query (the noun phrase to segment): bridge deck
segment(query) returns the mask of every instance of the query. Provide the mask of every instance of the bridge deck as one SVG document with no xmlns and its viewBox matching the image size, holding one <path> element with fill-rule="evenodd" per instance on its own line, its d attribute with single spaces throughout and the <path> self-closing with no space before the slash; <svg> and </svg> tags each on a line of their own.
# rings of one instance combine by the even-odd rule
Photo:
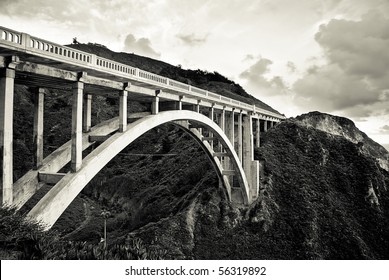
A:
<svg viewBox="0 0 389 280">
<path fill-rule="evenodd" d="M 190 99 L 199 100 L 204 100 L 211 104 L 218 104 L 222 108 L 225 106 L 264 115 L 275 120 L 285 119 L 285 117 L 279 114 L 217 94 L 176 81 L 127 65 L 68 47 L 51 42 L 23 33 L 5 28 L 0 26 L 0 56 L 4 57 L 9 56 L 17 56 L 21 61 L 30 63 L 31 68 L 41 65 L 55 69 L 76 73 L 85 72 L 90 76 L 108 80 L 118 83 L 131 83 L 131 85 L 153 90 L 161 89 L 165 92 L 179 96 L 184 96 Z M 61 79 L 47 79 L 42 75 L 38 75 L 32 71 L 20 71 L 26 69 L 17 69 L 21 72 L 17 74 L 17 83 L 23 84 L 29 86 L 44 86 L 63 89 L 67 89 L 71 87 L 71 82 Z M 88 85 L 85 91 L 95 94 L 105 94 L 118 91 L 109 86 L 104 87 L 101 83 L 99 86 L 93 85 Z M 133 91 L 130 88 L 131 98 L 141 100 L 150 100 L 151 95 L 145 92 Z"/>
</svg>

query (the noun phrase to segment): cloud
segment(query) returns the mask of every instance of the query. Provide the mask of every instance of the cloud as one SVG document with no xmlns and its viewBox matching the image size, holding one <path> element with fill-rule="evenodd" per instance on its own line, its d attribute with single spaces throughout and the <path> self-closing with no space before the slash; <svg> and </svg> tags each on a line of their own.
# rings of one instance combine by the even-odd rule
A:
<svg viewBox="0 0 389 280">
<path fill-rule="evenodd" d="M 305 75 L 294 84 L 293 88 L 296 93 L 296 101 L 300 106 L 304 106 L 309 110 L 316 109 L 328 111 L 342 111 L 348 113 L 350 117 L 355 116 L 362 117 L 382 112 L 389 107 L 389 51 L 389 19 L 379 12 L 371 10 L 358 21 L 354 21 L 342 19 L 333 19 L 328 24 L 322 25 L 314 38 L 322 48 L 327 62 L 323 65 L 314 65 L 308 69 Z"/>
<path fill-rule="evenodd" d="M 292 62 L 290 61 L 288 61 L 286 65 L 287 69 L 289 73 L 296 73 L 297 69 L 296 65 Z"/>
<path fill-rule="evenodd" d="M 136 39 L 134 35 L 132 34 L 128 34 L 125 40 L 124 45 L 124 49 L 122 49 L 126 52 L 135 53 L 139 55 L 148 56 L 154 58 L 159 58 L 161 54 L 157 52 L 151 47 L 151 43 L 149 39 L 147 38 L 142 38 Z"/>
<path fill-rule="evenodd" d="M 276 95 L 285 94 L 286 89 L 287 89 L 283 78 L 279 76 L 267 77 L 266 74 L 268 74 L 270 70 L 270 66 L 274 63 L 272 61 L 266 58 L 260 58 L 247 69 L 241 73 L 239 77 L 247 81 L 249 88 L 254 89 L 261 91 L 261 95 Z"/>
<path fill-rule="evenodd" d="M 385 125 L 380 128 L 380 132 L 384 134 L 389 134 L 389 125 Z"/>
<path fill-rule="evenodd" d="M 204 44 L 207 40 L 208 34 L 203 36 L 197 36 L 193 33 L 189 34 L 179 34 L 175 36 L 181 40 L 181 41 L 187 45 L 192 46 L 194 46 Z"/>
</svg>

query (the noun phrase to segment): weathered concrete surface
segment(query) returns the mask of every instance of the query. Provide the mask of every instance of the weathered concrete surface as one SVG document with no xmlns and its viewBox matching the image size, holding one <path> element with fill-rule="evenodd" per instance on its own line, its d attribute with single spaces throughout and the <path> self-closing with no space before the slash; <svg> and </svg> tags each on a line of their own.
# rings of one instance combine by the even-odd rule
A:
<svg viewBox="0 0 389 280">
<path fill-rule="evenodd" d="M 84 83 L 80 82 L 76 82 L 73 86 L 73 98 L 72 103 L 73 101 L 72 110 L 72 135 L 71 164 L 71 168 L 73 172 L 78 171 L 82 164 L 82 150 L 83 152 L 82 143 L 83 109 L 83 99 Z"/>
<path fill-rule="evenodd" d="M 182 110 L 180 111 L 170 111 L 162 112 L 157 115 L 150 115 L 128 125 L 127 131 L 115 134 L 84 158 L 82 166 L 77 173 L 69 173 L 44 196 L 32 210 L 28 213 L 28 217 L 41 222 L 44 227 L 48 229 L 52 226 L 63 212 L 86 185 L 106 164 L 122 150 L 139 137 L 153 128 L 165 123 L 183 120 L 187 120 L 201 123 L 208 127 L 218 138 L 229 154 L 240 184 L 244 197 L 245 202 L 249 203 L 249 187 L 243 169 L 233 148 L 227 137 L 218 125 L 205 116 L 195 112 Z M 217 163 L 217 158 L 212 157 L 213 161 Z"/>
<path fill-rule="evenodd" d="M 39 189 L 38 172 L 47 173 L 56 173 L 68 163 L 69 163 L 71 156 L 71 141 L 68 141 L 48 156 L 43 159 L 41 167 L 36 170 L 30 170 L 13 185 L 13 205 L 16 209 L 20 209 L 29 198 Z M 105 135 L 118 130 L 119 124 L 119 118 L 115 118 L 103 122 L 91 128 L 90 132 L 83 135 L 83 142 L 82 146 L 85 150 L 92 144 L 89 140 L 89 136 L 97 134 L 100 135 Z"/>
<path fill-rule="evenodd" d="M 38 177 L 40 182 L 43 182 L 47 184 L 53 185 L 59 182 L 66 174 L 67 173 L 38 173 Z"/>
<path fill-rule="evenodd" d="M 43 155 L 43 137 L 44 121 L 43 123 L 44 117 L 44 99 L 45 89 L 41 88 L 37 88 L 34 95 L 34 116 L 33 139 L 35 152 L 34 159 L 34 166 L 37 168 L 42 165 Z"/>
<path fill-rule="evenodd" d="M 15 70 L 7 68 L 2 68 L 0 75 L 0 125 L 0 154 L 2 161 L 2 187 L 0 195 L 1 195 L 1 205 L 12 205 L 13 201 L 13 129 L 14 86 Z"/>
</svg>

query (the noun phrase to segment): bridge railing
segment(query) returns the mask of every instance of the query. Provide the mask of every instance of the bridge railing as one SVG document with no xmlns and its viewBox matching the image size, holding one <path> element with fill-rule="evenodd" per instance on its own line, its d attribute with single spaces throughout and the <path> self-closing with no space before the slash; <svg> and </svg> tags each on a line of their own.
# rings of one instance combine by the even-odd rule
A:
<svg viewBox="0 0 389 280">
<path fill-rule="evenodd" d="M 48 53 L 55 57 L 64 59 L 72 61 L 76 61 L 79 63 L 87 65 L 92 63 L 92 54 L 81 51 L 68 47 L 56 44 L 36 37 L 30 36 L 29 43 L 27 37 L 27 44 L 28 44 L 26 49 L 29 48 L 41 53 L 47 54 Z"/>
<path fill-rule="evenodd" d="M 267 115 L 279 119 L 283 119 L 284 117 L 276 113 L 260 108 L 255 108 L 255 106 L 202 89 L 152 73 L 124 64 L 101 57 L 69 47 L 64 46 L 35 37 L 28 34 L 16 31 L 0 26 L 0 41 L 8 45 L 19 47 L 28 52 L 34 54 L 41 54 L 54 59 L 60 60 L 64 60 L 69 63 L 74 63 L 78 65 L 83 65 L 87 67 L 100 69 L 119 76 L 148 82 L 155 85 L 161 85 L 162 87 L 186 93 L 195 97 L 201 96 L 205 99 L 225 105 L 247 110 L 255 113 Z"/>
<path fill-rule="evenodd" d="M 19 45 L 21 44 L 21 33 L 4 27 L 0 27 L 0 38 L 2 41 L 6 41 L 9 43 Z"/>
</svg>

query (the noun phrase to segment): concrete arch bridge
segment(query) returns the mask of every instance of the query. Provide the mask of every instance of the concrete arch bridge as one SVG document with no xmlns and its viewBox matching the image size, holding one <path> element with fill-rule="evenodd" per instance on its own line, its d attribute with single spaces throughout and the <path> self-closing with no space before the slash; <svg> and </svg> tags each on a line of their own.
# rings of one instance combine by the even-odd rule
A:
<svg viewBox="0 0 389 280">
<path fill-rule="evenodd" d="M 284 118 L 282 115 L 230 98 L 133 67 L 31 36 L 31 35 L 0 27 L 0 136 L 2 168 L 1 183 L 1 205 L 13 206 L 19 209 L 37 192 L 42 182 L 54 185 L 49 192 L 36 204 L 28 214 L 30 218 L 40 221 L 47 229 L 51 227 L 77 195 L 100 170 L 116 155 L 133 141 L 148 131 L 165 123 L 173 123 L 186 131 L 199 143 L 210 160 L 219 179 L 220 184 L 226 188 L 230 200 L 240 203 L 249 204 L 259 196 L 259 162 L 254 160 L 254 146 L 260 146 L 260 134 Z M 35 157 L 34 168 L 13 183 L 13 132 L 14 84 L 26 85 L 35 93 L 33 134 Z M 45 95 L 50 94 L 47 90 L 52 88 L 70 91 L 72 95 L 72 106 L 71 139 L 48 156 L 43 158 L 44 103 Z M 119 116 L 91 127 L 91 112 L 93 96 L 106 94 L 119 99 Z M 127 114 L 127 106 L 130 101 L 138 101 L 149 105 L 150 111 Z M 83 158 L 81 153 L 97 141 L 100 145 Z M 70 162 L 70 170 L 67 174 L 58 172 Z M 233 187 L 233 179 L 237 182 L 238 188 Z"/>
</svg>

